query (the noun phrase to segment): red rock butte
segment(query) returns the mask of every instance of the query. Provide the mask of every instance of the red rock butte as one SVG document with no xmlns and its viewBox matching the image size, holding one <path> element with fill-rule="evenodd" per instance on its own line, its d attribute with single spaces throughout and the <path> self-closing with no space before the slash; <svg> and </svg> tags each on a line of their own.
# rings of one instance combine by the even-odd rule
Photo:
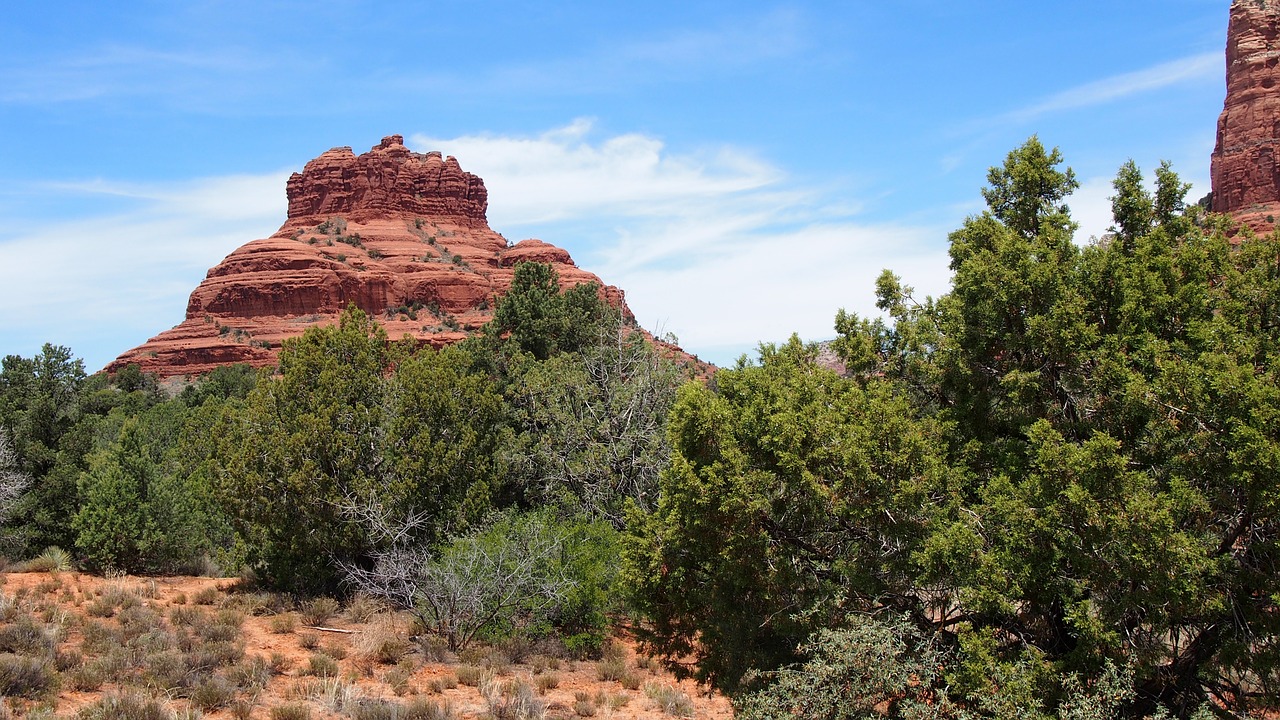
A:
<svg viewBox="0 0 1280 720">
<path fill-rule="evenodd" d="M 459 341 L 491 319 L 496 301 L 509 289 L 516 264 L 525 260 L 552 264 L 565 288 L 587 282 L 600 283 L 603 297 L 630 317 L 622 292 L 576 266 L 565 250 L 532 238 L 512 245 L 487 225 L 487 191 L 481 178 L 462 170 L 455 158 L 411 152 L 395 134 L 359 157 L 348 147 L 334 148 L 307 163 L 302 172 L 293 174 L 287 182 L 288 219 L 274 235 L 242 245 L 211 270 L 190 297 L 183 322 L 122 355 L 105 368 L 111 373 L 133 363 L 162 377 L 204 374 L 219 366 L 237 363 L 264 366 L 274 364 L 283 340 L 303 333 L 308 327 L 334 323 L 350 302 L 374 316 L 394 339 L 405 335 L 437 347 Z"/>
<path fill-rule="evenodd" d="M 1234 0 L 1231 5 L 1226 48 L 1226 100 L 1218 122 L 1216 144 L 1211 163 L 1212 210 L 1230 214 L 1259 233 L 1275 230 L 1275 218 L 1280 216 L 1280 58 L 1280 3 L 1275 0 Z"/>
</svg>

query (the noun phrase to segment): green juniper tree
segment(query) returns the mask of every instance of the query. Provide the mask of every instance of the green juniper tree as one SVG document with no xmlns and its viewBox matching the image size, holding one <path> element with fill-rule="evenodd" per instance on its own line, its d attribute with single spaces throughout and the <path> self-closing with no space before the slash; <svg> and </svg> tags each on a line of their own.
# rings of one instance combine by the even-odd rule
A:
<svg viewBox="0 0 1280 720">
<path fill-rule="evenodd" d="M 1280 703 L 1280 555 L 1280 386 L 1277 382 L 1280 293 L 1280 237 L 1225 240 L 1220 221 L 1184 204 L 1187 185 L 1163 165 L 1149 194 L 1135 165 L 1122 167 L 1114 187 L 1115 232 L 1080 249 L 1064 200 L 1077 183 L 1058 155 L 1033 138 L 988 175 L 987 208 L 950 235 L 953 290 L 939 299 L 919 299 L 891 272 L 877 282 L 879 301 L 893 325 L 840 313 L 838 343 L 853 376 L 837 378 L 766 347 L 760 366 L 721 371 L 713 389 L 685 390 L 672 415 L 673 460 L 657 510 L 634 518 L 627 555 L 639 605 L 651 618 L 646 641 L 673 660 L 691 655 L 695 674 L 735 691 L 748 671 L 769 671 L 801 659 L 796 649 L 821 649 L 822 630 L 845 628 L 852 614 L 893 612 L 942 653 L 941 673 L 923 676 L 961 712 L 978 717 L 1075 717 L 1086 707 L 1081 688 L 1125 679 L 1129 689 L 1092 706 L 1099 716 L 1145 717 L 1163 707 L 1184 718 L 1210 702 L 1239 711 Z M 866 689 L 845 685 L 853 700 Z"/>
</svg>

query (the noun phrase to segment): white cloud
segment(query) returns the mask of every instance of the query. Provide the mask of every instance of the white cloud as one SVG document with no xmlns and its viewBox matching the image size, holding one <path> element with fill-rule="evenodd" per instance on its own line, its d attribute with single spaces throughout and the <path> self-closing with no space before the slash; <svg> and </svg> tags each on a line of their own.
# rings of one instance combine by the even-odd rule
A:
<svg viewBox="0 0 1280 720">
<path fill-rule="evenodd" d="M 761 340 L 783 340 L 793 331 L 810 340 L 831 337 L 834 313 L 841 307 L 867 315 L 874 314 L 874 278 L 888 266 L 924 294 L 944 293 L 948 280 L 944 229 L 861 223 L 855 217 L 859 204 L 794 185 L 781 170 L 735 147 L 688 153 L 672 152 L 658 138 L 637 134 L 594 139 L 590 121 L 580 121 L 536 136 L 466 136 L 450 139 L 413 136 L 409 144 L 420 150 L 437 149 L 463 159 L 463 167 L 483 177 L 490 192 L 490 220 L 495 230 L 536 229 L 545 240 L 571 248 L 578 264 L 625 290 L 630 305 L 643 325 L 677 333 L 683 346 L 717 362 L 730 362 L 731 356 L 716 355 L 715 348 L 748 348 Z"/>
<path fill-rule="evenodd" d="M 1186 82 L 1215 77 L 1222 72 L 1222 56 L 1220 52 L 1209 52 L 1195 55 L 1159 64 L 1148 68 L 1104 78 L 1056 93 L 1032 105 L 1006 114 L 1003 119 L 1014 122 L 1025 122 L 1047 114 L 1099 105 L 1121 99 L 1135 94 L 1154 90 Z"/>
<path fill-rule="evenodd" d="M 187 298 L 209 268 L 241 244 L 271 234 L 284 218 L 285 203 L 282 190 L 287 172 L 258 176 L 230 176 L 163 185 L 118 184 L 102 181 L 46 186 L 47 192 L 65 195 L 69 205 L 86 194 L 126 197 L 135 207 L 128 211 L 71 220 L 28 219 L 11 222 L 0 237 L 4 262 L 0 264 L 0 334 L 17 347 L 0 348 L 4 352 L 25 352 L 47 340 L 68 344 L 84 356 L 89 370 L 96 370 L 120 352 L 177 323 L 184 315 Z M 112 334 L 118 339 L 109 347 L 83 347 L 76 338 Z"/>
<path fill-rule="evenodd" d="M 579 119 L 566 126 L 530 137 L 471 135 L 448 139 L 413 135 L 408 144 L 420 150 L 439 150 L 460 158 L 464 168 L 483 177 L 490 196 L 490 222 L 496 227 L 525 226 L 589 214 L 659 215 L 669 213 L 686 204 L 764 187 L 780 179 L 781 172 L 741 151 L 727 148 L 688 156 L 673 156 L 658 139 L 639 134 L 623 134 L 592 143 L 589 137 L 594 125 L 589 119 Z"/>
</svg>

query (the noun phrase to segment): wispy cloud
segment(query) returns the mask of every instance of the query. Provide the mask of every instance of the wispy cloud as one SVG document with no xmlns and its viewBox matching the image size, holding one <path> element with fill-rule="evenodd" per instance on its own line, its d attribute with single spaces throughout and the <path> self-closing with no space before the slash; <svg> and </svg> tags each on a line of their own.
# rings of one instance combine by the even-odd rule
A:
<svg viewBox="0 0 1280 720">
<path fill-rule="evenodd" d="M 161 185 L 117 184 L 105 181 L 45 185 L 44 191 L 60 195 L 67 206 L 75 206 L 87 195 L 103 195 L 130 199 L 131 210 L 69 220 L 16 218 L 7 223 L 0 239 L 5 262 L 0 264 L 0 336 L 13 346 L 0 348 L 1 352 L 29 352 L 45 340 L 68 344 L 85 358 L 90 370 L 96 370 L 120 352 L 177 323 L 183 317 L 187 297 L 211 265 L 244 242 L 271 234 L 284 218 L 283 187 L 287 172 L 258 176 L 232 176 Z M 102 338 L 103 346 L 89 347 L 86 338 Z"/>
<path fill-rule="evenodd" d="M 53 104 L 115 98 L 150 97 L 190 107 L 216 105 L 229 93 L 240 92 L 255 85 L 244 81 L 273 71 L 278 65 L 277 60 L 234 47 L 224 46 L 198 51 L 177 51 L 140 46 L 112 44 L 86 50 L 75 54 L 48 58 L 28 57 L 0 67 L 0 103 L 23 105 Z"/>
<path fill-rule="evenodd" d="M 948 280 L 944 229 L 859 222 L 856 203 L 795 184 L 782 170 L 739 148 L 725 147 L 687 153 L 671 152 L 660 139 L 636 133 L 595 139 L 590 121 L 582 120 L 535 136 L 411 137 L 410 144 L 421 150 L 438 149 L 465 159 L 464 167 L 482 176 L 491 193 L 490 223 L 500 231 L 536 229 L 544 239 L 570 248 L 579 264 L 626 291 L 629 303 L 643 324 L 677 333 L 683 345 L 722 363 L 761 340 L 783 340 L 793 331 L 813 340 L 831 336 L 834 312 L 842 306 L 863 314 L 874 315 L 874 279 L 884 267 L 892 267 L 924 294 L 945 292 Z"/>
<path fill-rule="evenodd" d="M 745 71 L 769 63 L 792 58 L 806 47 L 806 21 L 802 14 L 788 8 L 761 13 L 735 13 L 730 20 L 704 27 L 688 27 L 656 33 L 647 37 L 608 37 L 591 44 L 569 48 L 560 56 L 497 62 L 464 75 L 428 67 L 416 68 L 410 73 L 394 73 L 374 81 L 404 91 L 448 93 L 451 97 L 579 95 L 605 93 L 657 83 L 669 86 Z"/>
<path fill-rule="evenodd" d="M 1002 120 L 1018 123 L 1029 121 L 1048 114 L 1095 106 L 1115 101 L 1140 93 L 1147 92 L 1183 83 L 1202 80 L 1222 73 L 1222 57 L 1219 51 L 1195 55 L 1159 64 L 1148 68 L 1104 78 L 1056 93 L 1024 108 L 1017 109 L 1002 116 Z"/>
</svg>

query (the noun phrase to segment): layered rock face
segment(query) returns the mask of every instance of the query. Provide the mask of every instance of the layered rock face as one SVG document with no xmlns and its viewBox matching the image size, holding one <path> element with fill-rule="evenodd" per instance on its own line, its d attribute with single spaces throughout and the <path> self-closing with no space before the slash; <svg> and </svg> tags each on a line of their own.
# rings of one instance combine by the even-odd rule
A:
<svg viewBox="0 0 1280 720">
<path fill-rule="evenodd" d="M 400 136 L 389 136 L 370 152 L 357 156 L 348 148 L 332 149 L 313 160 L 288 180 L 289 216 L 273 236 L 249 242 L 227 256 L 190 295 L 184 322 L 120 356 L 105 369 L 111 373 L 133 362 L 162 377 L 204 374 L 220 365 L 244 362 L 257 366 L 273 365 L 284 339 L 300 334 L 313 325 L 334 323 L 350 302 L 376 317 L 392 339 L 408 335 L 423 343 L 441 346 L 461 340 L 490 320 L 497 300 L 509 289 L 516 263 L 529 260 L 553 264 L 564 287 L 601 280 L 576 266 L 567 251 L 535 239 L 512 244 L 487 226 L 487 192 L 481 178 L 463 171 L 454 157 L 410 152 Z M 621 290 L 601 284 L 605 299 L 629 314 Z"/>
<path fill-rule="evenodd" d="M 1270 232 L 1275 226 L 1275 218 L 1280 216 L 1280 63 L 1280 0 L 1234 0 L 1231 6 L 1226 49 L 1227 92 L 1223 110 L 1218 121 L 1216 146 L 1212 156 L 1213 211 L 1233 214 L 1256 231 Z"/>
</svg>

